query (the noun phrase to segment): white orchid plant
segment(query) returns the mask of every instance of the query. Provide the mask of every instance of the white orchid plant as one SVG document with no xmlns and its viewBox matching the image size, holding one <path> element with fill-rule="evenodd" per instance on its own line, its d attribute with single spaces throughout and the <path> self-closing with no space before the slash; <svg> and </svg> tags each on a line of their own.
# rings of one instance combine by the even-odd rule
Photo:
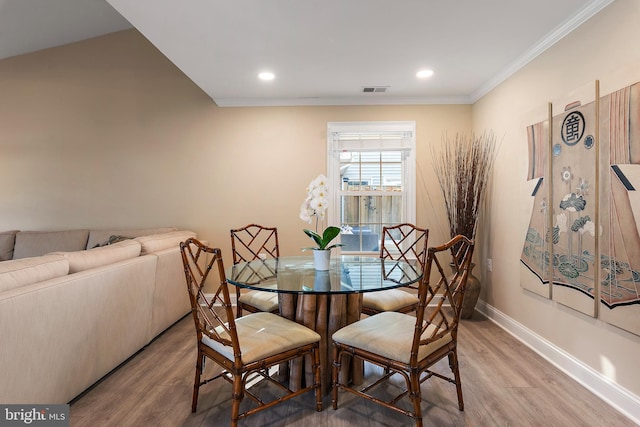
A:
<svg viewBox="0 0 640 427">
<path fill-rule="evenodd" d="M 328 195 L 327 178 L 322 174 L 312 180 L 307 189 L 307 196 L 300 209 L 300 219 L 312 224 L 314 217 L 316 222 L 315 231 L 308 229 L 303 229 L 304 233 L 308 236 L 315 242 L 317 246 L 312 248 L 304 248 L 303 250 L 309 249 L 318 250 L 328 250 L 343 245 L 335 244 L 329 246 L 332 240 L 336 238 L 340 233 L 340 228 L 334 226 L 330 226 L 325 229 L 322 234 L 318 234 L 318 226 L 321 221 L 324 221 L 326 212 L 328 205 Z"/>
</svg>

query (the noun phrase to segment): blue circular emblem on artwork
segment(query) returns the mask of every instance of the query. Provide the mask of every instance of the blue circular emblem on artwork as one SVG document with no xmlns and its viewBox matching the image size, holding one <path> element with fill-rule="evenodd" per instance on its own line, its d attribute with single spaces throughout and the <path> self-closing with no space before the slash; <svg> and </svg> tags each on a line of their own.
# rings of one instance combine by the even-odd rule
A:
<svg viewBox="0 0 640 427">
<path fill-rule="evenodd" d="M 585 138 L 584 145 L 586 149 L 590 149 L 594 146 L 595 142 L 594 137 L 591 135 L 589 135 Z"/>
<path fill-rule="evenodd" d="M 561 137 L 564 143 L 570 146 L 576 145 L 581 139 L 585 130 L 585 119 L 581 112 L 575 111 L 568 114 L 563 121 L 561 131 Z"/>
<path fill-rule="evenodd" d="M 553 147 L 553 156 L 559 156 L 561 153 L 562 149 L 560 144 L 554 144 Z"/>
</svg>

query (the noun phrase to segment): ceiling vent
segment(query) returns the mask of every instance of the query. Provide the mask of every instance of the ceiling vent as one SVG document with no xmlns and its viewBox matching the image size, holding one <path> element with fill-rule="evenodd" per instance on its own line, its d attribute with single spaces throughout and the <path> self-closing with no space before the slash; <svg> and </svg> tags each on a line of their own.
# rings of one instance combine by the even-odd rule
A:
<svg viewBox="0 0 640 427">
<path fill-rule="evenodd" d="M 365 93 L 385 93 L 389 88 L 389 86 L 368 86 L 362 88 L 362 92 Z"/>
</svg>

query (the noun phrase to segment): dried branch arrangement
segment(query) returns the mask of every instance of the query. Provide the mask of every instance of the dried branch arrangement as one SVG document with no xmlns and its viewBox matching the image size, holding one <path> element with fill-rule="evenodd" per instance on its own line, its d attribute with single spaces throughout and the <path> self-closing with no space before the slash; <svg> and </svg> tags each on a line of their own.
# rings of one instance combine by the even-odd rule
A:
<svg viewBox="0 0 640 427">
<path fill-rule="evenodd" d="M 433 165 L 443 194 L 451 236 L 461 234 L 473 240 L 477 229 L 479 213 L 482 206 L 496 154 L 496 139 L 493 132 L 486 132 L 479 136 L 472 134 L 471 136 L 456 134 L 455 139 L 451 140 L 445 134 L 441 150 L 437 151 L 432 148 Z"/>
</svg>

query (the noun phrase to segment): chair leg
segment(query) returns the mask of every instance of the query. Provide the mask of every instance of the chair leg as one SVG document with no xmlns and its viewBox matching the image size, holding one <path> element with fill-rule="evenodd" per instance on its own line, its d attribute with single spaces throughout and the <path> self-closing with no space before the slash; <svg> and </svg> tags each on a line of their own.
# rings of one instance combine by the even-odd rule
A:
<svg viewBox="0 0 640 427">
<path fill-rule="evenodd" d="M 313 357 L 313 362 L 312 367 L 314 374 L 314 391 L 316 399 L 316 408 L 318 412 L 322 411 L 322 400 L 321 383 L 320 360 L 319 348 L 315 348 L 312 355 Z"/>
<path fill-rule="evenodd" d="M 201 377 L 203 366 L 203 358 L 204 356 L 198 348 L 197 360 L 196 364 L 194 385 L 192 401 L 192 413 L 195 413 L 197 409 L 198 396 Z"/>
<path fill-rule="evenodd" d="M 338 405 L 338 374 L 340 370 L 341 365 L 340 360 L 338 357 L 338 347 L 334 343 L 333 348 L 332 380 L 333 387 L 332 388 L 332 406 L 335 411 Z"/>
<path fill-rule="evenodd" d="M 459 373 L 459 367 L 457 355 L 457 351 L 455 349 L 449 356 L 449 360 L 451 369 L 454 375 L 459 406 L 459 410 L 462 411 L 464 410 L 464 405 L 462 391 L 460 374 Z"/>
<path fill-rule="evenodd" d="M 416 423 L 416 427 L 423 427 L 421 409 L 421 399 L 420 378 L 420 374 L 417 372 L 410 372 L 410 398 L 413 404 L 414 410 L 414 414 Z"/>
<path fill-rule="evenodd" d="M 233 374 L 233 389 L 232 402 L 231 423 L 231 427 L 237 427 L 239 416 L 239 412 L 240 404 L 243 398 L 242 381 L 242 374 Z"/>
</svg>

